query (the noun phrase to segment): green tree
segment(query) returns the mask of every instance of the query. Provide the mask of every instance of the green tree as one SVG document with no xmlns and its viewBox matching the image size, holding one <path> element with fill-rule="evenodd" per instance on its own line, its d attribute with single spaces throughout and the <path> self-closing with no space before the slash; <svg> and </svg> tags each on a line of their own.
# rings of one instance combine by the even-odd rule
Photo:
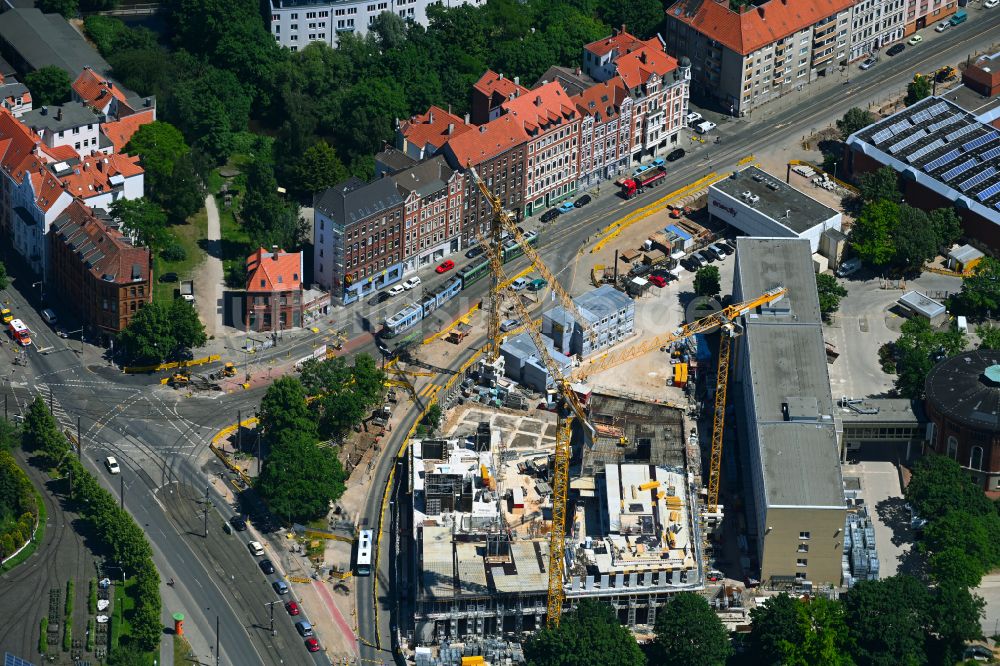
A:
<svg viewBox="0 0 1000 666">
<path fill-rule="evenodd" d="M 430 433 L 432 434 L 439 428 L 442 415 L 442 409 L 436 402 L 429 407 L 422 423 L 427 427 Z"/>
<path fill-rule="evenodd" d="M 0 450 L 5 451 L 10 451 L 21 445 L 21 431 L 15 424 L 5 419 L 0 420 Z"/>
<path fill-rule="evenodd" d="M 863 201 L 867 203 L 873 203 L 881 201 L 898 202 L 902 199 L 899 189 L 899 177 L 896 171 L 890 167 L 886 166 L 863 175 L 860 180 L 860 191 Z"/>
<path fill-rule="evenodd" d="M 694 290 L 697 295 L 710 297 L 718 295 L 721 290 L 721 277 L 718 267 L 712 266 L 707 266 L 699 268 L 695 275 L 694 284 Z"/>
<path fill-rule="evenodd" d="M 980 326 L 976 328 L 976 334 L 979 339 L 978 349 L 1000 350 L 1000 327 L 990 326 Z"/>
<path fill-rule="evenodd" d="M 879 199 L 865 205 L 851 230 L 849 238 L 853 249 L 863 262 L 876 266 L 883 266 L 891 262 L 896 254 L 893 235 L 899 215 L 899 205 L 891 200 Z"/>
<path fill-rule="evenodd" d="M 901 203 L 897 208 L 898 212 L 898 218 L 892 236 L 896 251 L 896 255 L 894 261 L 897 266 L 907 270 L 919 270 L 923 264 L 936 256 L 941 246 L 941 239 L 936 228 L 924 211 Z"/>
<path fill-rule="evenodd" d="M 784 592 L 776 596 L 768 598 L 765 602 L 750 611 L 751 629 L 748 639 L 748 655 L 754 663 L 769 665 L 783 663 L 789 646 L 802 643 L 801 627 L 798 622 L 798 608 L 801 603 Z"/>
<path fill-rule="evenodd" d="M 261 402 L 259 424 L 265 440 L 272 444 L 276 443 L 284 432 L 297 431 L 305 433 L 314 439 L 316 435 L 316 424 L 306 402 L 307 392 L 302 383 L 296 377 L 282 377 L 271 384 Z"/>
<path fill-rule="evenodd" d="M 977 517 L 996 512 L 994 506 L 979 488 L 961 468 L 956 461 L 946 456 L 930 454 L 919 459 L 914 466 L 911 480 L 904 490 L 904 497 L 919 515 L 931 520 L 950 511 L 961 511 Z"/>
<path fill-rule="evenodd" d="M 525 657 L 529 666 L 644 666 L 647 662 L 632 634 L 620 624 L 612 607 L 595 600 L 583 599 L 575 610 L 567 612 L 561 619 L 558 628 L 545 628 L 530 637 L 524 646 Z"/>
<path fill-rule="evenodd" d="M 345 488 L 344 482 L 346 475 L 333 449 L 319 446 L 311 433 L 297 429 L 289 429 L 281 432 L 264 463 L 262 473 L 256 486 L 273 513 L 289 520 L 310 520 L 324 516 L 330 510 L 330 504 L 341 496 Z"/>
<path fill-rule="evenodd" d="M 170 316 L 173 321 L 174 355 L 188 355 L 191 349 L 204 345 L 207 340 L 205 329 L 193 305 L 184 299 L 176 299 L 170 303 Z"/>
<path fill-rule="evenodd" d="M 129 362 L 140 364 L 157 364 L 168 358 L 181 357 L 189 353 L 190 349 L 203 345 L 206 340 L 204 327 L 192 305 L 181 298 L 170 302 L 155 301 L 146 305 L 139 310 L 119 336 L 120 346 Z"/>
<path fill-rule="evenodd" d="M 70 99 L 71 82 L 67 73 L 62 69 L 56 66 L 46 66 L 25 75 L 25 84 L 31 93 L 34 108 L 45 106 L 62 104 Z"/>
<path fill-rule="evenodd" d="M 897 575 L 886 579 L 861 581 L 841 597 L 850 637 L 854 645 L 852 655 L 859 666 L 918 666 L 928 663 L 924 638 L 930 623 L 931 596 L 926 586 L 916 578 L 904 575 Z"/>
<path fill-rule="evenodd" d="M 386 376 L 377 366 L 370 355 L 362 354 L 355 357 L 353 366 L 348 366 L 342 356 L 331 359 L 307 361 L 303 366 L 300 377 L 306 391 L 317 398 L 310 405 L 319 425 L 319 436 L 325 439 L 341 437 L 365 418 L 367 411 L 381 400 Z"/>
<path fill-rule="evenodd" d="M 930 211 L 929 215 L 929 219 L 937 239 L 938 248 L 943 248 L 948 247 L 958 241 L 962 234 L 961 221 L 954 208 L 940 208 Z"/>
<path fill-rule="evenodd" d="M 670 597 L 664 608 L 657 613 L 655 626 L 656 644 L 659 654 L 659 663 L 680 665 L 697 664 L 708 666 L 725 664 L 732 651 L 728 635 L 720 619 L 701 595 L 689 592 L 680 592 Z"/>
<path fill-rule="evenodd" d="M 841 134 L 845 138 L 870 125 L 876 121 L 877 117 L 869 111 L 856 107 L 851 107 L 844 115 L 841 119 L 836 121 L 837 127 Z"/>
<path fill-rule="evenodd" d="M 825 273 L 816 275 L 816 283 L 819 300 L 820 310 L 824 319 L 829 319 L 830 315 L 836 312 L 839 308 L 841 298 L 848 296 L 847 290 L 840 284 L 834 276 Z"/>
<path fill-rule="evenodd" d="M 940 664 L 953 664 L 959 662 L 967 642 L 983 638 L 981 620 L 986 602 L 963 586 L 942 584 L 934 592 L 930 610 L 931 618 L 931 629 L 928 649 L 931 663 Z"/>
<path fill-rule="evenodd" d="M 1000 311 L 1000 261 L 990 257 L 984 257 L 974 268 L 971 275 L 963 276 L 961 291 L 957 299 L 959 306 L 968 314 L 979 317 L 985 317 L 989 314 Z"/>
<path fill-rule="evenodd" d="M 32 402 L 25 415 L 22 427 L 23 446 L 27 449 L 39 452 L 49 465 L 56 465 L 68 448 L 68 444 L 61 432 L 44 399 L 39 396 Z"/>
<path fill-rule="evenodd" d="M 624 25 L 629 32 L 641 38 L 647 38 L 655 36 L 664 19 L 663 4 L 657 0 L 601 0 L 598 4 L 597 10 L 598 16 L 604 23 L 615 27 Z"/>
<path fill-rule="evenodd" d="M 172 175 L 176 162 L 188 154 L 190 150 L 181 132 L 174 126 L 164 121 L 157 121 L 139 127 L 125 147 L 126 154 L 139 154 L 149 187 L 154 190 Z"/>
<path fill-rule="evenodd" d="M 374 35 L 380 48 L 386 51 L 402 47 L 406 44 L 408 31 L 406 21 L 393 12 L 383 12 L 374 17 L 368 31 Z"/>
<path fill-rule="evenodd" d="M 76 16 L 79 11 L 79 4 L 78 0 L 38 0 L 37 6 L 39 10 L 45 13 L 57 13 L 68 19 Z"/>
<path fill-rule="evenodd" d="M 6 289 L 9 284 L 9 280 L 6 268 L 3 262 L 0 262 L 0 290 Z"/>
<path fill-rule="evenodd" d="M 164 247 L 167 238 L 166 225 L 167 220 L 166 215 L 158 204 L 144 197 L 136 199 L 118 199 L 111 204 L 110 211 L 116 220 L 120 223 L 122 232 L 136 240 L 141 245 L 148 246 L 154 253 Z"/>
<path fill-rule="evenodd" d="M 907 86 L 907 93 L 905 99 L 906 106 L 910 106 L 931 95 L 933 86 L 931 78 L 918 73 Z"/>
<path fill-rule="evenodd" d="M 130 50 L 153 49 L 158 49 L 155 33 L 144 26 L 128 26 L 118 18 L 95 14 L 91 14 L 84 19 L 84 29 L 86 34 L 94 43 L 98 50 L 103 56 L 108 57 L 114 53 L 119 53 Z"/>
<path fill-rule="evenodd" d="M 193 155 L 189 153 L 180 157 L 174 164 L 172 173 L 160 185 L 154 196 L 163 206 L 169 220 L 178 223 L 187 219 L 200 210 L 204 205 L 205 188 L 196 168 Z"/>
<path fill-rule="evenodd" d="M 240 210 L 242 224 L 255 247 L 269 247 L 276 245 L 289 250 L 297 245 L 304 232 L 303 226 L 298 216 L 297 206 L 289 203 L 278 193 L 278 185 L 274 175 L 273 166 L 267 158 L 260 157 L 248 167 L 246 190 Z"/>
<path fill-rule="evenodd" d="M 932 330 L 928 321 L 922 318 L 907 319 L 901 327 L 901 335 L 894 344 L 897 376 L 896 387 L 901 394 L 912 399 L 921 399 L 924 394 L 924 386 L 927 375 L 938 359 L 955 355 L 964 348 L 965 340 L 963 333 L 951 330 L 937 332 Z"/>
<path fill-rule="evenodd" d="M 147 666 L 148 660 L 147 656 L 143 650 L 133 642 L 126 641 L 124 644 L 111 651 L 108 661 L 108 666 Z"/>
<path fill-rule="evenodd" d="M 333 149 L 324 141 L 319 141 L 308 148 L 297 162 L 294 169 L 296 188 L 302 192 L 310 194 L 321 191 L 333 186 L 347 178 L 348 174 L 347 170 Z M 384 12 L 379 16 L 392 16 L 399 17 L 388 12 Z"/>
</svg>

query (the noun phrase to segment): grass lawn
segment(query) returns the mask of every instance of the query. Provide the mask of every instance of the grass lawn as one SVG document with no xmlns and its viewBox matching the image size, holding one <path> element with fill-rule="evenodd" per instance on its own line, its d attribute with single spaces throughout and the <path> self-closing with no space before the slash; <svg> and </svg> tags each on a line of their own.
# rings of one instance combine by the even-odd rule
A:
<svg viewBox="0 0 1000 666">
<path fill-rule="evenodd" d="M 122 636 L 130 633 L 131 629 L 129 619 L 135 607 L 135 601 L 130 592 L 135 583 L 134 579 L 128 579 L 124 586 L 117 583 L 113 584 L 114 598 L 113 613 L 111 621 L 111 640 L 112 650 L 118 647 Z"/>
<path fill-rule="evenodd" d="M 190 645 L 184 637 L 175 634 L 173 637 L 173 666 L 189 666 L 193 663 L 190 657 L 192 650 Z"/>
<path fill-rule="evenodd" d="M 186 258 L 181 261 L 168 261 L 158 256 L 155 259 L 155 267 L 154 276 L 157 280 L 154 286 L 154 300 L 171 301 L 174 297 L 174 289 L 178 287 L 178 283 L 162 283 L 158 281 L 159 276 L 169 272 L 177 273 L 179 279 L 189 279 L 193 277 L 193 272 L 206 256 L 205 250 L 198 243 L 207 236 L 207 213 L 203 209 L 190 218 L 186 224 L 168 227 L 168 234 L 186 250 Z"/>
</svg>

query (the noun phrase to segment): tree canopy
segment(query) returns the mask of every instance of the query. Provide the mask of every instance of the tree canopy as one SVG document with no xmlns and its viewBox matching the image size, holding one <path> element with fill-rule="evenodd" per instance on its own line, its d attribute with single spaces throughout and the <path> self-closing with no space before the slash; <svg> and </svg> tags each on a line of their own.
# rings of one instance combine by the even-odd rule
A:
<svg viewBox="0 0 1000 666">
<path fill-rule="evenodd" d="M 276 443 L 285 431 L 300 431 L 315 436 L 316 426 L 307 403 L 308 393 L 302 382 L 294 377 L 285 376 L 275 380 L 268 388 L 261 402 L 259 422 L 264 438 L 271 443 Z"/>
<path fill-rule="evenodd" d="M 860 183 L 860 191 L 862 199 L 867 203 L 880 201 L 899 202 L 901 198 L 901 194 L 899 190 L 899 176 L 893 168 L 885 166 L 861 176 Z"/>
<path fill-rule="evenodd" d="M 918 666 L 928 663 L 925 645 L 925 634 L 930 625 L 930 592 L 922 582 L 912 576 L 899 575 L 884 579 L 860 581 L 841 597 L 850 638 L 854 646 L 852 652 L 858 666 Z"/>
<path fill-rule="evenodd" d="M 311 432 L 292 428 L 280 432 L 264 463 L 261 475 L 256 484 L 256 488 L 266 500 L 271 511 L 278 516 L 290 520 L 311 520 L 325 515 L 330 510 L 330 503 L 344 493 L 346 475 L 333 449 L 319 446 Z"/>
<path fill-rule="evenodd" d="M 926 262 L 934 258 L 942 248 L 949 246 L 961 236 L 960 220 L 952 209 L 935 209 L 929 212 L 886 198 L 881 198 L 865 204 L 851 231 L 851 241 L 854 248 L 863 261 L 876 266 L 892 265 L 903 271 L 919 271 Z M 874 191 L 889 186 L 870 183 Z"/>
<path fill-rule="evenodd" d="M 689 592 L 680 592 L 670 597 L 669 602 L 657 613 L 655 627 L 658 664 L 685 666 L 692 664 L 699 664 L 707 666 L 722 666 L 733 652 L 727 632 L 720 619 L 701 595 Z"/>
<path fill-rule="evenodd" d="M 979 339 L 979 343 L 978 348 L 992 350 L 1000 350 L 1000 327 L 988 326 L 980 326 L 976 328 L 976 334 Z"/>
<path fill-rule="evenodd" d="M 905 105 L 910 106 L 931 95 L 933 87 L 933 83 L 930 77 L 920 74 L 916 74 L 911 82 L 907 86 L 907 93 L 905 97 Z"/>
<path fill-rule="evenodd" d="M 1000 310 L 1000 261 L 990 257 L 984 257 L 974 268 L 971 275 L 963 276 L 961 291 L 956 300 L 956 304 L 967 314 L 977 317 L 985 317 Z"/>
<path fill-rule="evenodd" d="M 319 436 L 325 439 L 342 437 L 364 419 L 370 409 L 381 401 L 385 378 L 384 373 L 379 369 L 370 355 L 360 354 L 354 358 L 353 366 L 349 366 L 343 357 L 324 360 L 311 360 L 304 363 L 300 375 L 302 383 L 309 394 L 316 397 L 311 406 L 311 411 L 319 425 Z"/>
<path fill-rule="evenodd" d="M 721 278 L 719 269 L 715 266 L 704 266 L 696 272 L 694 280 L 694 290 L 697 295 L 702 296 L 715 296 L 719 294 L 721 290 Z"/>
<path fill-rule="evenodd" d="M 867 110 L 856 107 L 852 107 L 846 112 L 842 118 L 836 121 L 837 128 L 845 138 L 875 122 L 877 118 L 874 114 Z"/>
<path fill-rule="evenodd" d="M 70 100 L 71 82 L 67 73 L 59 67 L 49 65 L 28 73 L 25 77 L 25 84 L 30 90 L 34 109 L 43 106 L 58 105 Z"/>
<path fill-rule="evenodd" d="M 821 313 L 824 319 L 829 319 L 830 315 L 836 312 L 839 308 L 841 298 L 848 296 L 847 290 L 841 285 L 833 275 L 824 274 L 816 274 L 816 282 L 820 308 Z"/>
<path fill-rule="evenodd" d="M 166 215 L 160 206 L 145 197 L 134 199 L 121 198 L 112 203 L 110 212 L 120 224 L 122 232 L 136 240 L 138 244 L 147 246 L 154 252 L 162 248 L 166 240 Z"/>
<path fill-rule="evenodd" d="M 819 596 L 809 600 L 797 600 L 783 592 L 751 610 L 751 630 L 748 641 L 749 656 L 758 664 L 806 665 L 819 664 L 834 666 L 847 666 L 854 663 L 850 656 L 850 642 L 842 604 Z"/>
<path fill-rule="evenodd" d="M 138 364 L 157 364 L 169 358 L 182 358 L 193 348 L 203 345 L 207 339 L 203 325 L 192 305 L 182 299 L 175 299 L 168 302 L 154 301 L 141 307 L 119 336 L 120 344 L 127 361 Z"/>
<path fill-rule="evenodd" d="M 907 320 L 901 327 L 901 335 L 893 344 L 893 351 L 896 361 L 896 388 L 903 396 L 913 399 L 921 399 L 924 394 L 926 377 L 936 362 L 942 358 L 955 355 L 965 347 L 965 336 L 956 330 L 934 331 L 926 319 L 916 317 Z"/>
<path fill-rule="evenodd" d="M 646 666 L 646 659 L 631 633 L 620 624 L 612 608 L 606 604 L 585 598 L 576 609 L 564 614 L 557 629 L 544 628 L 531 637 L 524 645 L 525 658 L 529 666 Z"/>
</svg>

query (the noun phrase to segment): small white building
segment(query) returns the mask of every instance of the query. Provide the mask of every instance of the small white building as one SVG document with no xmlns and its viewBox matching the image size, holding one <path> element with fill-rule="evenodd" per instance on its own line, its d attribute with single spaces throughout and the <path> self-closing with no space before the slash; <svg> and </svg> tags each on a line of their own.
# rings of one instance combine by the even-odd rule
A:
<svg viewBox="0 0 1000 666">
<path fill-rule="evenodd" d="M 809 240 L 812 253 L 819 252 L 821 234 L 830 229 L 842 230 L 842 214 L 824 205 L 774 176 L 756 167 L 752 166 L 734 173 L 729 177 L 709 187 L 708 210 L 710 215 L 730 225 L 752 237 L 801 238 Z"/>
</svg>

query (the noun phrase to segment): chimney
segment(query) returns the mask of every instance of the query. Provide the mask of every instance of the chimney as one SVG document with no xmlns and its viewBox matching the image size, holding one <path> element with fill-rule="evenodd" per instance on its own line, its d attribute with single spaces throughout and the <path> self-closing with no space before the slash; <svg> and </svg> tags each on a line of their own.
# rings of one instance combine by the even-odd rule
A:
<svg viewBox="0 0 1000 666">
<path fill-rule="evenodd" d="M 577 76 L 581 75 L 582 71 L 580 67 L 576 67 L 575 69 L 575 73 Z"/>
<path fill-rule="evenodd" d="M 498 76 L 498 80 L 503 80 L 504 76 L 503 73 L 499 73 Z"/>
<path fill-rule="evenodd" d="M 464 123 L 467 125 L 471 124 L 470 123 L 470 115 L 471 114 L 468 113 L 464 114 Z"/>
<path fill-rule="evenodd" d="M 56 114 L 56 119 L 61 121 L 62 117 L 62 109 L 61 107 L 57 107 Z"/>
<path fill-rule="evenodd" d="M 48 112 L 48 107 L 46 106 L 42 106 L 41 109 L 41 115 L 45 116 Z"/>
<path fill-rule="evenodd" d="M 103 163 L 105 163 L 101 160 L 98 160 L 97 163 L 97 169 L 102 172 L 103 172 Z"/>
<path fill-rule="evenodd" d="M 447 134 L 449 135 L 453 134 L 455 127 L 454 123 L 449 123 L 448 126 L 447 130 Z"/>
<path fill-rule="evenodd" d="M 479 127 L 479 131 L 482 133 L 485 133 L 487 128 L 485 124 Z"/>
<path fill-rule="evenodd" d="M 627 32 L 625 23 L 622 23 L 620 30 L 620 33 L 623 34 Z"/>
<path fill-rule="evenodd" d="M 535 101 L 535 105 L 540 107 L 542 103 L 542 99 L 540 95 L 536 95 Z"/>
<path fill-rule="evenodd" d="M 433 124 L 434 122 L 434 113 L 432 109 L 429 113 L 429 124 Z"/>
<path fill-rule="evenodd" d="M 514 79 L 514 81 L 515 85 L 519 85 L 519 76 L 515 76 Z"/>
<path fill-rule="evenodd" d="M 640 54 L 639 58 L 642 63 L 647 63 L 647 58 L 646 53 L 644 50 L 640 52 Z"/>
<path fill-rule="evenodd" d="M 762 19 L 766 19 L 765 14 L 765 10 L 763 6 L 758 6 L 757 9 L 758 13 L 761 18 Z"/>
</svg>

